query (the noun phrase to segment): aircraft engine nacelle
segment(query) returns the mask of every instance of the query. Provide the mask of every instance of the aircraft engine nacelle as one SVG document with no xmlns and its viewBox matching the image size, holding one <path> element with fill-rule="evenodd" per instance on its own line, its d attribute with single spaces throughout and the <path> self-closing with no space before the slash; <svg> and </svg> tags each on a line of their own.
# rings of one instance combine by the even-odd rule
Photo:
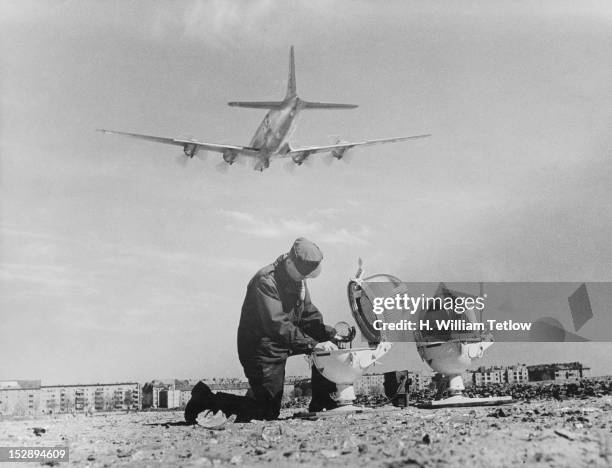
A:
<svg viewBox="0 0 612 468">
<path fill-rule="evenodd" d="M 185 144 L 183 150 L 184 148 L 184 153 L 187 157 L 192 158 L 196 155 L 199 149 L 198 145 L 192 144 Z"/>
<path fill-rule="evenodd" d="M 343 158 L 343 157 L 349 149 L 348 147 L 343 147 L 345 148 L 338 148 L 331 151 L 331 155 L 336 159 L 339 160 Z"/>
<path fill-rule="evenodd" d="M 230 165 L 234 163 L 237 157 L 237 153 L 235 151 L 227 150 L 223 152 L 223 157 L 224 161 Z"/>
<path fill-rule="evenodd" d="M 270 162 L 269 158 L 264 158 L 258 160 L 254 167 L 254 171 L 255 170 L 262 172 L 270 166 Z"/>
<path fill-rule="evenodd" d="M 295 164 L 298 165 L 302 165 L 307 158 L 311 154 L 307 152 L 300 152 L 302 153 L 297 153 L 293 155 L 292 154 L 292 159 Z"/>
</svg>

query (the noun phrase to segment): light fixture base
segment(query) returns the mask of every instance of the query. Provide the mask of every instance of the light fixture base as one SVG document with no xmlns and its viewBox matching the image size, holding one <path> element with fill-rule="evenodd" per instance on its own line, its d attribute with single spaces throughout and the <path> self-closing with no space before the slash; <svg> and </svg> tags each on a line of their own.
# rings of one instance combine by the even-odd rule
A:
<svg viewBox="0 0 612 468">
<path fill-rule="evenodd" d="M 306 412 L 294 413 L 293 418 L 313 420 L 344 416 L 384 412 L 391 411 L 398 412 L 400 409 L 390 405 L 382 407 L 373 408 L 353 405 L 344 405 L 333 409 L 319 412 Z"/>
<path fill-rule="evenodd" d="M 432 400 L 416 406 L 420 408 L 430 409 L 454 407 L 492 406 L 511 404 L 518 401 L 509 396 L 484 397 L 472 398 L 461 395 L 455 395 L 448 398 L 437 400 Z"/>
</svg>

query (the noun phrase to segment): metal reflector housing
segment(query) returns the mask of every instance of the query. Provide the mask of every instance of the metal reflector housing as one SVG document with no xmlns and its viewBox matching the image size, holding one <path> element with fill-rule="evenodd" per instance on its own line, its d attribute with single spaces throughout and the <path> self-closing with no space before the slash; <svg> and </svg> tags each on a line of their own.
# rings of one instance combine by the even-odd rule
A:
<svg viewBox="0 0 612 468">
<path fill-rule="evenodd" d="M 397 292 L 397 288 L 402 284 L 401 280 L 394 276 L 386 274 L 377 274 L 358 281 L 356 280 L 350 280 L 347 287 L 348 299 L 351 312 L 364 339 L 371 345 L 375 345 L 386 339 L 381 331 L 374 329 L 373 324 L 376 319 L 384 319 L 384 315 L 378 315 L 373 312 L 373 301 L 375 297 L 393 297 Z"/>
</svg>

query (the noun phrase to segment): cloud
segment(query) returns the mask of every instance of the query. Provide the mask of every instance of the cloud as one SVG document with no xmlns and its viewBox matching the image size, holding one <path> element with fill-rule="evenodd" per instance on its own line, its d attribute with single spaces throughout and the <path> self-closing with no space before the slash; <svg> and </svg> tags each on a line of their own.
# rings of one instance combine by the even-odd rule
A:
<svg viewBox="0 0 612 468">
<path fill-rule="evenodd" d="M 365 227 L 363 227 L 357 231 L 352 232 L 344 228 L 333 231 L 320 234 L 318 238 L 322 242 L 335 244 L 356 245 L 365 245 L 369 243 L 367 239 L 370 235 L 370 231 Z"/>
<path fill-rule="evenodd" d="M 48 288 L 47 293 L 55 291 L 62 291 L 68 289 L 79 290 L 85 286 L 84 282 L 75 278 L 70 277 L 70 271 L 64 267 L 53 265 L 36 264 L 14 263 L 4 263 L 0 265 L 0 279 L 7 282 L 22 282 L 34 284 L 40 287 Z"/>
<path fill-rule="evenodd" d="M 222 259 L 216 259 L 211 262 L 210 266 L 213 267 L 234 270 L 239 270 L 244 272 L 253 273 L 257 271 L 261 266 L 260 262 L 248 259 L 233 257 Z"/>
<path fill-rule="evenodd" d="M 202 255 L 196 255 L 192 252 L 180 251 L 170 251 L 161 247 L 145 246 L 126 246 L 124 245 L 114 249 L 117 254 L 117 258 L 111 258 L 109 262 L 113 263 L 120 259 L 127 263 L 141 263 L 143 259 L 153 260 L 153 262 L 165 264 L 166 267 L 173 265 L 179 270 L 185 270 L 185 268 L 195 268 L 208 269 L 212 268 L 228 270 L 236 270 L 254 272 L 261 266 L 256 262 L 247 258 L 233 257 L 213 257 Z"/>
<path fill-rule="evenodd" d="M 273 46 L 291 38 L 291 42 L 298 43 L 303 39 L 307 40 L 313 35 L 323 36 L 338 29 L 338 24 L 342 23 L 342 33 L 346 36 L 360 33 L 374 21 L 384 24 L 385 18 L 409 14 L 408 21 L 423 17 L 450 18 L 460 21 L 466 17 L 496 16 L 505 20 L 512 17 L 557 16 L 563 18 L 581 16 L 592 17 L 601 21 L 608 21 L 612 15 L 612 9 L 604 2 L 595 2 L 595 8 L 587 8 L 570 1 L 545 2 L 538 9 L 528 4 L 505 6 L 485 1 L 470 2 L 469 4 L 446 1 L 433 4 L 429 2 L 387 2 L 383 8 L 378 8 L 374 1 L 362 1 L 348 0 L 331 2 L 324 0 L 305 0 L 289 2 L 274 2 L 270 0 L 193 0 L 168 7 L 169 3 L 161 2 L 153 5 L 134 2 L 131 7 L 140 13 L 141 19 L 138 25 L 130 25 L 149 37 L 163 39 L 169 36 L 178 36 L 186 40 L 203 44 L 210 48 L 223 50 L 238 45 L 253 44 Z M 351 21 L 346 21 L 347 11 L 351 12 Z M 126 20 L 114 17 L 114 22 L 121 23 Z"/>
<path fill-rule="evenodd" d="M 66 1 L 8 0 L 0 3 L 0 18 L 6 24 L 53 24 L 65 31 L 86 23 L 89 27 L 101 26 L 105 31 L 126 31 L 146 40 L 161 41 L 178 37 L 187 41 L 204 45 L 209 49 L 225 50 L 237 46 L 273 46 L 286 43 L 289 37 L 292 43 L 309 42 L 311 37 L 334 36 L 339 30 L 344 37 L 362 33 L 374 23 L 384 28 L 394 25 L 394 18 L 404 17 L 406 22 L 417 22 L 428 17 L 443 20 L 463 21 L 467 17 L 496 17 L 506 22 L 512 22 L 514 18 L 558 17 L 563 18 L 586 17 L 606 24 L 612 17 L 612 8 L 607 1 L 587 3 L 588 7 L 573 1 L 544 1 L 536 8 L 527 2 L 502 6 L 497 2 L 478 1 L 474 2 L 388 2 L 381 8 L 373 1 L 340 0 L 332 2 L 325 0 L 299 0 L 291 2 L 275 2 L 271 0 L 195 0 L 180 2 L 151 2 L 140 0 L 124 2 Z"/>
<path fill-rule="evenodd" d="M 137 34 L 153 40 L 166 40 L 169 36 L 179 37 L 183 40 L 204 45 L 209 49 L 228 50 L 238 46 L 242 48 L 254 45 L 272 47 L 282 44 L 308 42 L 312 35 L 325 35 L 336 32 L 338 23 L 345 20 L 348 7 L 355 13 L 353 21 L 343 23 L 343 33 L 349 30 L 359 31 L 363 28 L 372 14 L 379 14 L 370 2 L 311 0 L 302 0 L 291 2 L 275 2 L 271 0 L 193 0 L 172 5 L 162 2 L 152 5 L 147 1 L 145 6 L 139 2 L 133 3 L 132 8 L 140 13 L 141 18 L 138 24 L 131 26 Z M 118 23 L 123 25 L 124 19 L 115 17 L 113 26 Z"/>
<path fill-rule="evenodd" d="M 230 2 L 222 0 L 214 0 L 206 2 L 196 1 L 185 8 L 183 19 L 184 35 L 193 39 L 205 39 L 219 41 L 237 36 L 242 37 L 260 33 L 266 19 L 272 16 L 277 5 L 269 0 L 262 0 Z"/>
<path fill-rule="evenodd" d="M 195 303 L 202 304 L 217 292 L 209 292 L 205 297 L 199 297 L 200 286 L 198 282 L 215 275 L 222 274 L 237 276 L 252 274 L 261 267 L 260 262 L 238 255 L 226 256 L 176 249 L 170 249 L 166 246 L 140 242 L 109 242 L 90 235 L 72 238 L 59 235 L 50 235 L 45 232 L 6 226 L 0 226 L 0 235 L 3 245 L 4 255 L 0 262 L 0 289 L 2 293 L 1 307 L 10 304 L 30 304 L 47 300 L 51 304 L 65 306 L 66 301 L 77 303 L 76 308 L 114 308 L 118 310 L 127 310 L 131 303 L 138 303 L 142 306 L 158 309 L 164 304 L 172 304 L 175 309 L 188 310 Z M 163 300 L 159 298 L 160 291 L 165 291 Z"/>
<path fill-rule="evenodd" d="M 265 239 L 276 239 L 303 236 L 313 237 L 319 241 L 333 244 L 364 245 L 369 243 L 370 231 L 367 227 L 362 226 L 352 230 L 346 227 L 336 228 L 329 226 L 332 217 L 321 216 L 327 218 L 325 223 L 320 220 L 310 221 L 306 218 L 313 218 L 313 213 L 306 215 L 304 219 L 291 218 L 278 220 L 260 219 L 249 213 L 230 210 L 220 210 L 220 214 L 230 221 L 225 228 L 238 232 Z"/>
<path fill-rule="evenodd" d="M 228 218 L 238 221 L 251 222 L 255 222 L 255 217 L 251 214 L 233 210 L 221 210 L 222 215 Z"/>
</svg>

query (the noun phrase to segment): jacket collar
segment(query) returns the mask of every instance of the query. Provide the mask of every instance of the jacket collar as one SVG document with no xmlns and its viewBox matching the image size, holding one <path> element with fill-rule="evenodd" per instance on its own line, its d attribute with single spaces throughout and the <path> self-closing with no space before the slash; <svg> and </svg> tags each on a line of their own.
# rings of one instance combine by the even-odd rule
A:
<svg viewBox="0 0 612 468">
<path fill-rule="evenodd" d="M 283 288 L 293 290 L 299 290 L 301 285 L 301 281 L 294 281 L 289 275 L 286 269 L 285 265 L 285 261 L 287 257 L 287 254 L 283 254 L 277 258 L 273 264 L 275 271 L 275 275 L 279 285 Z"/>
</svg>

